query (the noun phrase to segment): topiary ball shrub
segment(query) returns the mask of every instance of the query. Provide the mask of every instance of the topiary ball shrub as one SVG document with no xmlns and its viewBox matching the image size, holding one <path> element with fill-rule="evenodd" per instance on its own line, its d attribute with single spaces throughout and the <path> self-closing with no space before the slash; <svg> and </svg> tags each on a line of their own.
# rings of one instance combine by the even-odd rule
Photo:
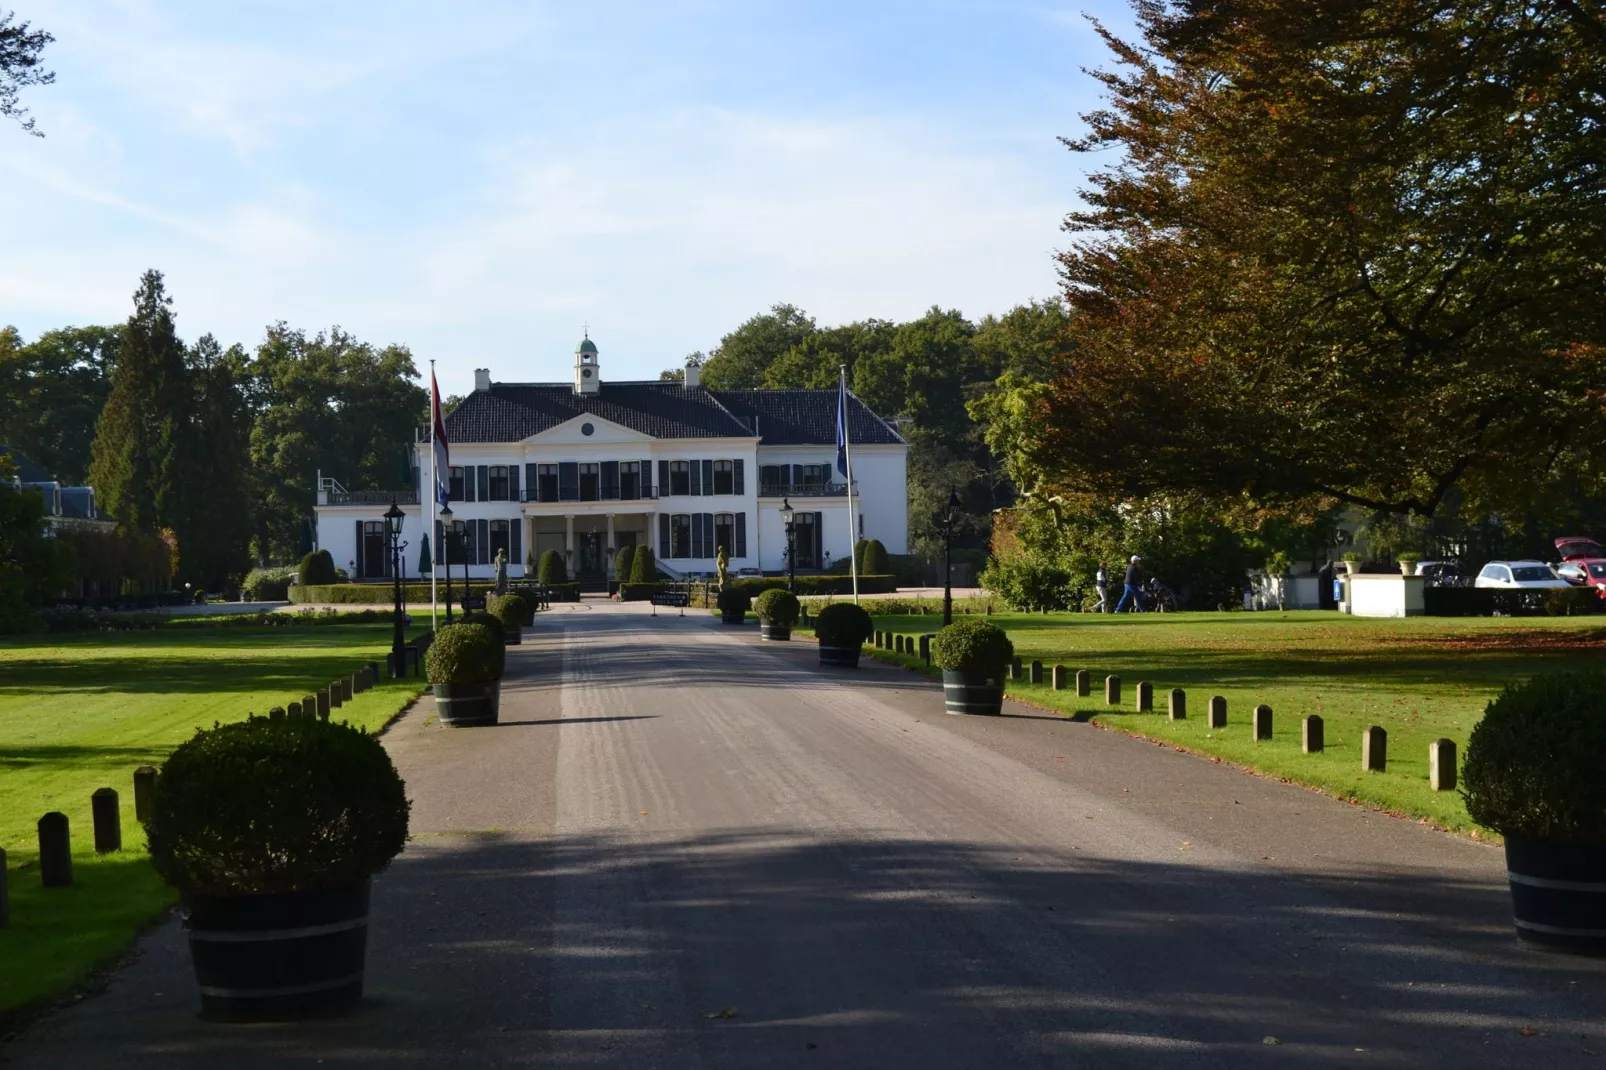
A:
<svg viewBox="0 0 1606 1070">
<path fill-rule="evenodd" d="M 955 622 L 940 629 L 931 643 L 932 663 L 940 669 L 955 671 L 997 672 L 1009 664 L 1014 655 L 1013 644 L 1004 631 L 983 619 L 972 618 Z"/>
<path fill-rule="evenodd" d="M 861 575 L 886 575 L 889 569 L 889 563 L 887 551 L 881 541 L 877 539 L 871 539 L 865 544 L 859 559 L 859 570 Z"/>
<path fill-rule="evenodd" d="M 746 591 L 727 587 L 720 591 L 717 601 L 719 610 L 723 613 L 740 613 L 745 614 L 752 607 L 752 598 Z"/>
<path fill-rule="evenodd" d="M 638 546 L 632 558 L 631 571 L 631 583 L 653 583 L 658 581 L 658 575 L 653 552 L 649 546 Z"/>
<path fill-rule="evenodd" d="M 1602 755 L 1606 753 L 1606 673 L 1599 670 L 1545 674 L 1509 687 L 1490 704 L 1470 736 L 1462 776 L 1463 794 L 1470 817 L 1479 824 L 1504 835 L 1591 845 L 1606 845 L 1606 776 L 1602 776 Z"/>
<path fill-rule="evenodd" d="M 505 653 L 500 635 L 493 632 L 482 623 L 466 621 L 440 627 L 426 653 L 425 666 L 428 681 L 432 684 L 466 684 L 491 682 L 502 676 Z"/>
<path fill-rule="evenodd" d="M 874 635 L 874 625 L 871 617 L 863 608 L 850 602 L 836 602 L 825 606 L 816 617 L 815 632 L 818 640 L 828 645 L 860 645 Z"/>
<path fill-rule="evenodd" d="M 754 602 L 754 607 L 759 617 L 775 624 L 789 627 L 795 624 L 799 616 L 800 602 L 794 594 L 784 589 L 770 589 L 761 593 Z"/>
<path fill-rule="evenodd" d="M 486 612 L 497 619 L 504 629 L 517 630 L 533 622 L 533 613 L 525 599 L 517 594 L 498 595 L 490 594 L 486 600 Z"/>
<path fill-rule="evenodd" d="M 548 550 L 541 556 L 538 568 L 538 581 L 546 585 L 568 583 L 566 568 L 562 555 L 557 550 Z"/>
<path fill-rule="evenodd" d="M 327 586 L 339 581 L 332 555 L 326 549 L 311 552 L 304 556 L 299 564 L 297 572 L 297 586 Z"/>
<path fill-rule="evenodd" d="M 174 750 L 163 765 L 152 813 L 146 824 L 151 862 L 163 879 L 186 894 L 234 896 L 301 891 L 349 885 L 378 873 L 402 850 L 407 840 L 409 808 L 402 781 L 384 748 L 373 737 L 346 724 L 306 718 L 272 720 L 254 717 L 201 732 Z"/>
</svg>

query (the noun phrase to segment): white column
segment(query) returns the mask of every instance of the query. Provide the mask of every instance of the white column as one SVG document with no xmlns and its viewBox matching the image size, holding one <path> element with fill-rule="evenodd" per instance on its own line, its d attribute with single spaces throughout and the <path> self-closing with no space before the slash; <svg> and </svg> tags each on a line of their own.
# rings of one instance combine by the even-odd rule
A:
<svg viewBox="0 0 1606 1070">
<path fill-rule="evenodd" d="M 572 574 L 574 569 L 574 515 L 568 513 L 565 517 L 566 522 L 565 545 L 565 562 L 567 570 Z"/>
</svg>

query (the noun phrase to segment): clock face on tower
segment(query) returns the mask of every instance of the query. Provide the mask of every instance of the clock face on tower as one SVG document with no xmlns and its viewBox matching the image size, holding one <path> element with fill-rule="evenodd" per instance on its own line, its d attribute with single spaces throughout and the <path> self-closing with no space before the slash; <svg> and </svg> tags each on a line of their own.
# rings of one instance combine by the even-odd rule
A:
<svg viewBox="0 0 1606 1070">
<path fill-rule="evenodd" d="M 582 371 L 582 378 L 590 378 L 593 371 L 589 368 L 583 368 Z"/>
</svg>

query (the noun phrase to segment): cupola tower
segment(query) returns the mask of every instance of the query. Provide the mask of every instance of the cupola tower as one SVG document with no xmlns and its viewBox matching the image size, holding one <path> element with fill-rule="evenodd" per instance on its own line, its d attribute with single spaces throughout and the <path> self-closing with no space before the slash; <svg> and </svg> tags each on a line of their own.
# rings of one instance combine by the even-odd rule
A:
<svg viewBox="0 0 1606 1070">
<path fill-rule="evenodd" d="M 597 346 L 589 339 L 588 332 L 576 349 L 574 390 L 577 395 L 596 395 L 600 390 L 600 373 Z"/>
</svg>

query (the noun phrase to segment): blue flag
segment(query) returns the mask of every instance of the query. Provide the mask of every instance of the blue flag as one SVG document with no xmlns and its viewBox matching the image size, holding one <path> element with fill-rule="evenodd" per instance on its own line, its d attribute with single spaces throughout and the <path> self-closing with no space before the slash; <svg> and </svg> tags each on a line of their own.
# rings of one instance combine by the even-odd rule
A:
<svg viewBox="0 0 1606 1070">
<path fill-rule="evenodd" d="M 847 448 L 848 443 L 847 430 L 847 395 L 844 376 L 839 383 L 839 395 L 836 420 L 837 468 L 845 479 L 848 475 Z"/>
</svg>

